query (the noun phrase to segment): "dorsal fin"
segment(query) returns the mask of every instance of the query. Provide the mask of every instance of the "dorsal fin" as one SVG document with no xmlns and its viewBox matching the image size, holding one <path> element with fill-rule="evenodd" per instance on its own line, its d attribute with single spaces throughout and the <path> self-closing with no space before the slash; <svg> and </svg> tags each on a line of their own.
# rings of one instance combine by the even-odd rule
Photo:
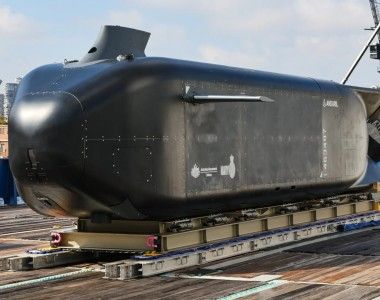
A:
<svg viewBox="0 0 380 300">
<path fill-rule="evenodd" d="M 102 27 L 100 32 L 94 45 L 81 60 L 80 63 L 86 63 L 99 60 L 108 59 L 116 59 L 118 55 L 126 55 L 133 54 L 134 57 L 145 57 L 145 49 L 151 33 L 130 28 L 107 25 Z"/>
</svg>

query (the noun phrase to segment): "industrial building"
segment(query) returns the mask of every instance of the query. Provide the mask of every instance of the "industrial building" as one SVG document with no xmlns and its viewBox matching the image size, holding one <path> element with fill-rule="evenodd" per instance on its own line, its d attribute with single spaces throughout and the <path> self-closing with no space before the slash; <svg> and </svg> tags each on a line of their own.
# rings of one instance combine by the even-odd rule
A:
<svg viewBox="0 0 380 300">
<path fill-rule="evenodd" d="M 6 83 L 5 86 L 5 94 L 3 106 L 3 115 L 7 121 L 10 111 L 10 110 L 15 100 L 18 87 L 21 80 L 20 76 L 19 78 L 18 76 L 15 83 Z"/>
<path fill-rule="evenodd" d="M 7 158 L 9 153 L 8 148 L 8 126 L 6 125 L 0 125 L 0 158 Z"/>
<path fill-rule="evenodd" d="M 4 117 L 4 94 L 1 94 L 0 92 L 0 117 Z M 1 78 L 0 81 L 0 87 L 2 83 L 2 82 Z"/>
<path fill-rule="evenodd" d="M 4 94 L 0 94 L 0 117 L 4 117 L 4 98 L 5 98 Z"/>
</svg>

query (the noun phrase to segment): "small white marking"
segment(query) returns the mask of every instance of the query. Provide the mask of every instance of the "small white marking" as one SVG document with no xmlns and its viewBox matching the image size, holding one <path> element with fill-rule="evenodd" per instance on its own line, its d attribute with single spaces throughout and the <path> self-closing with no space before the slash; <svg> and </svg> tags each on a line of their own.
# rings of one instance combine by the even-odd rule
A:
<svg viewBox="0 0 380 300">
<path fill-rule="evenodd" d="M 185 88 L 185 92 L 187 95 L 190 89 L 190 86 L 188 85 L 186 85 Z"/>
<path fill-rule="evenodd" d="M 193 167 L 191 170 L 191 176 L 194 178 L 198 178 L 201 174 L 205 174 L 206 177 L 211 177 L 213 173 L 218 173 L 218 168 L 216 167 L 201 168 L 196 164 L 195 163 Z"/>
<path fill-rule="evenodd" d="M 334 100 L 329 100 L 323 99 L 323 107 L 329 107 L 338 108 L 338 101 Z"/>
<path fill-rule="evenodd" d="M 328 162 L 328 153 L 327 134 L 327 130 L 324 128 L 322 128 L 322 169 L 321 173 L 320 178 L 323 178 L 327 177 L 328 173 L 327 174 Z"/>
<path fill-rule="evenodd" d="M 217 171 L 217 167 L 212 167 L 208 168 L 201 168 L 200 171 L 202 173 L 207 173 L 205 174 L 212 173 L 216 173 Z"/>
<path fill-rule="evenodd" d="M 200 170 L 197 164 L 194 164 L 193 168 L 191 170 L 191 176 L 195 178 L 198 178 L 200 175 Z"/>
<path fill-rule="evenodd" d="M 220 171 L 220 172 L 222 176 L 226 176 L 229 175 L 232 180 L 235 177 L 236 173 L 236 167 L 234 161 L 234 156 L 232 155 L 230 155 L 230 163 L 229 165 L 225 165 L 221 166 Z"/>
</svg>

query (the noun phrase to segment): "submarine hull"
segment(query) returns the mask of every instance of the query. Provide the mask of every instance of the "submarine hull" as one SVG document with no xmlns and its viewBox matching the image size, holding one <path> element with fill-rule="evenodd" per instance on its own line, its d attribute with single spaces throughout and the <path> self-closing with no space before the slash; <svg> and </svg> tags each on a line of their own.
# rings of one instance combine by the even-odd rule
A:
<svg viewBox="0 0 380 300">
<path fill-rule="evenodd" d="M 331 82 L 250 70 L 170 59 L 141 57 L 125 61 L 106 60 L 94 64 L 50 65 L 34 70 L 23 79 L 9 120 L 10 150 L 10 163 L 21 194 L 27 203 L 40 213 L 53 216 L 66 215 L 87 218 L 97 215 L 105 215 L 111 218 L 165 220 L 267 206 L 337 194 L 354 185 L 366 172 L 368 140 L 366 110 L 362 99 L 353 89 Z M 195 95 L 251 95 L 268 98 L 272 101 L 247 102 L 235 100 L 198 103 L 185 100 Z M 36 118 L 50 103 L 59 103 L 44 117 Z"/>
</svg>

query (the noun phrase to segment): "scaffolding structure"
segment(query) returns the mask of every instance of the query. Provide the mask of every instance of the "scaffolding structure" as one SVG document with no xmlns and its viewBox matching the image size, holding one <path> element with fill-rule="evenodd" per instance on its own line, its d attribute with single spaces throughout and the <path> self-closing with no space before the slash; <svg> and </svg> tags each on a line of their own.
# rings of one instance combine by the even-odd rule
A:
<svg viewBox="0 0 380 300">
<path fill-rule="evenodd" d="M 369 29 L 369 30 L 373 30 L 378 26 L 379 22 L 380 11 L 379 9 L 380 5 L 379 1 L 373 0 L 369 0 L 369 2 L 375 26 L 370 28 Z M 379 41 L 375 44 L 370 46 L 370 58 L 378 60 L 380 60 L 380 33 L 377 34 L 378 40 Z M 380 72 L 380 67 L 378 67 L 377 71 Z"/>
<path fill-rule="evenodd" d="M 372 29 L 374 29 L 379 23 L 379 2 L 374 0 L 369 0 L 372 13 L 373 17 L 373 18 L 375 25 Z M 380 40 L 380 34 L 379 36 L 379 42 Z"/>
</svg>

